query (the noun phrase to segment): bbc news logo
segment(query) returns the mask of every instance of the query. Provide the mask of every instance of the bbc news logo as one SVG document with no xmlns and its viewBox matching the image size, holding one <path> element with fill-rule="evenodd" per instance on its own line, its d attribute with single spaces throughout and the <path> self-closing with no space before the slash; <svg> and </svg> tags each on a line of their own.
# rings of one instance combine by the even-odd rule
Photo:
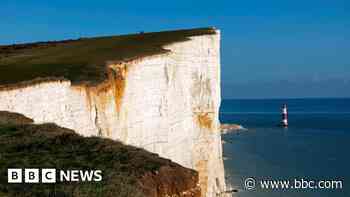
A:
<svg viewBox="0 0 350 197">
<path fill-rule="evenodd" d="M 14 169 L 8 169 L 8 183 L 45 183 L 68 182 L 98 182 L 102 181 L 102 170 L 68 170 L 46 169 L 38 169 L 34 168 L 18 169 L 12 168 Z"/>
</svg>

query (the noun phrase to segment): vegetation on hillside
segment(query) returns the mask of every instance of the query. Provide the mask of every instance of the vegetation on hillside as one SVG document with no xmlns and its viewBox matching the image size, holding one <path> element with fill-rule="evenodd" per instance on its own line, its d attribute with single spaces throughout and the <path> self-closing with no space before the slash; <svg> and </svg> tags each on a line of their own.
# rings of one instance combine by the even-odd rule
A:
<svg viewBox="0 0 350 197">
<path fill-rule="evenodd" d="M 28 124 L 29 120 L 20 115 L 4 112 L 0 112 L 0 196 L 17 197 L 17 196 L 34 197 L 56 196 L 61 197 L 75 196 L 80 197 L 103 197 L 116 196 L 125 197 L 152 196 L 156 193 L 169 193 L 178 194 L 182 191 L 196 186 L 198 180 L 197 173 L 192 170 L 181 167 L 181 166 L 166 159 L 161 158 L 157 155 L 136 147 L 128 146 L 116 141 L 95 137 L 83 137 L 68 129 L 62 128 L 54 124 L 40 124 L 42 125 Z M 7 183 L 7 168 L 54 168 L 64 170 L 102 170 L 102 182 L 68 182 L 52 184 L 14 184 Z M 14 124 L 19 119 L 19 123 Z"/>
</svg>

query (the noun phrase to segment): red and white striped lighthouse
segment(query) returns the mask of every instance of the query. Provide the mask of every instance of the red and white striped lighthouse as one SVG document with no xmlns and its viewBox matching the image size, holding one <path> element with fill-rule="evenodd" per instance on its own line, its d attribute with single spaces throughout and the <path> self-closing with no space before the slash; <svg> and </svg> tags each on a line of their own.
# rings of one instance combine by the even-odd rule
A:
<svg viewBox="0 0 350 197">
<path fill-rule="evenodd" d="M 285 103 L 282 108 L 282 117 L 281 126 L 286 127 L 288 127 L 288 113 L 287 106 Z"/>
</svg>

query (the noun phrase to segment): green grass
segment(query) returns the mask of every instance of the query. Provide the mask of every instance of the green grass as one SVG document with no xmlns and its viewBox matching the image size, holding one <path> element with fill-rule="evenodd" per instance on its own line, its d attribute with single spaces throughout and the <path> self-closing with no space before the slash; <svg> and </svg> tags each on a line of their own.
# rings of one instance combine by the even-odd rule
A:
<svg viewBox="0 0 350 197">
<path fill-rule="evenodd" d="M 207 34 L 215 34 L 215 29 L 211 28 L 196 29 L 172 31 L 128 35 L 94 38 L 87 38 L 76 40 L 72 40 L 53 42 L 46 42 L 16 45 L 0 46 L 0 85 L 8 85 L 33 80 L 37 78 L 48 78 L 63 77 L 70 80 L 75 84 L 83 83 L 92 84 L 98 83 L 106 79 L 106 73 L 105 66 L 107 61 L 112 61 L 121 62 L 155 54 L 159 54 L 167 52 L 162 46 L 172 43 L 186 40 L 191 36 Z"/>
<path fill-rule="evenodd" d="M 144 193 L 138 183 L 141 176 L 148 172 L 158 171 L 161 166 L 175 166 L 170 160 L 162 159 L 156 155 L 139 148 L 128 146 L 112 140 L 95 137 L 85 138 L 74 133 L 74 131 L 59 127 L 53 124 L 45 124 L 39 125 L 26 124 L 22 125 L 0 125 L 0 196 L 24 196 L 45 197 L 53 196 L 102 197 L 116 196 L 125 197 L 134 197 L 143 196 Z M 91 169 L 103 170 L 103 181 L 99 183 L 94 182 L 76 183 L 38 184 L 11 184 L 7 183 L 7 168 L 53 168 L 65 170 L 74 169 L 86 170 Z"/>
</svg>

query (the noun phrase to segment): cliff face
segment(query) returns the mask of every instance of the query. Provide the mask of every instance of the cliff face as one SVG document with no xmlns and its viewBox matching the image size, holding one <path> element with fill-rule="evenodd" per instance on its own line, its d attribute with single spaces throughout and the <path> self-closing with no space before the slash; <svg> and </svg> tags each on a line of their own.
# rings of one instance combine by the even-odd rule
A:
<svg viewBox="0 0 350 197">
<path fill-rule="evenodd" d="M 199 171 L 199 181 L 203 196 L 214 196 L 225 189 L 224 172 L 222 157 L 221 139 L 219 129 L 218 113 L 220 102 L 220 32 L 215 34 L 192 36 L 189 40 L 166 45 L 167 53 L 149 56 L 122 63 L 108 62 L 108 79 L 95 86 L 73 85 L 67 80 L 59 80 L 34 84 L 26 87 L 0 90 L 0 110 L 17 112 L 33 119 L 35 123 L 54 122 L 60 126 L 72 129 L 85 136 L 97 135 L 119 140 L 127 144 L 134 145 L 156 153 L 163 157 L 168 158 L 186 167 Z"/>
</svg>

